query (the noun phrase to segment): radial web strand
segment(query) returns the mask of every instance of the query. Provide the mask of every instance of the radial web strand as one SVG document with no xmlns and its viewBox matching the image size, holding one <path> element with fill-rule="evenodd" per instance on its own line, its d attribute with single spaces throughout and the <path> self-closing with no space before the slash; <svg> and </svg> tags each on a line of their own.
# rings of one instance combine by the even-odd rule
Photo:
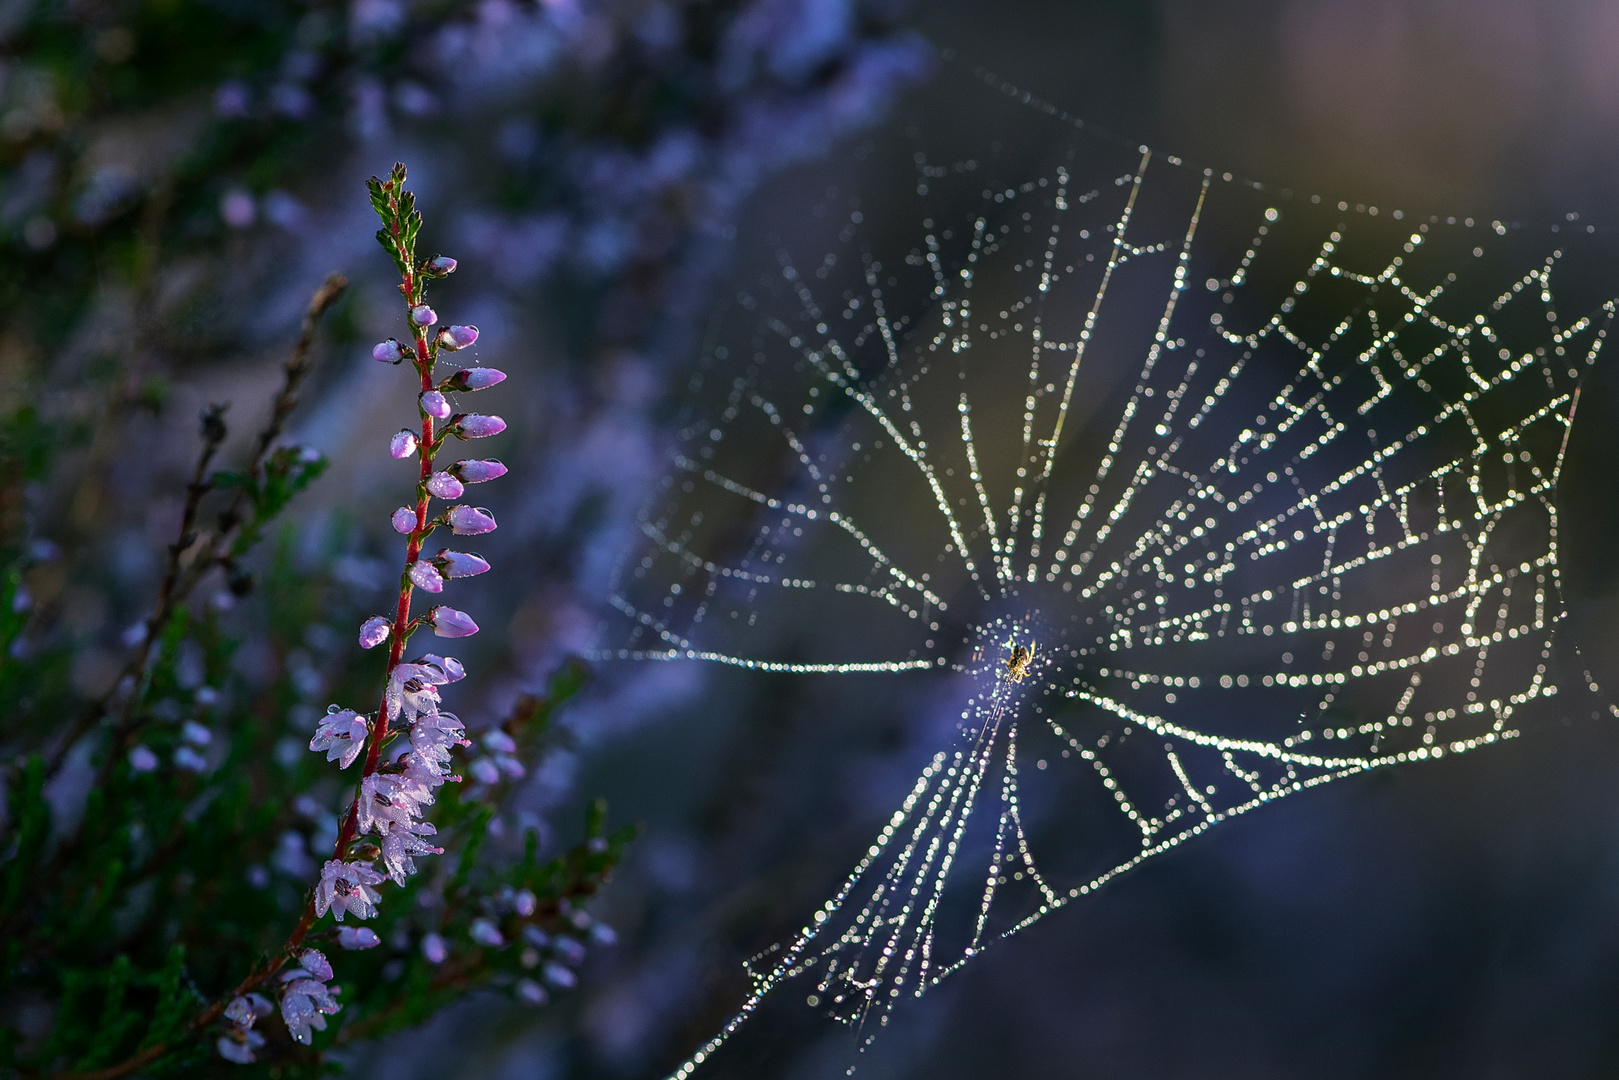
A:
<svg viewBox="0 0 1619 1080">
<path fill-rule="evenodd" d="M 687 1077 L 785 983 L 868 1039 L 903 998 L 920 995 L 976 954 L 1147 860 L 1250 810 L 1343 777 L 1507 743 L 1546 719 L 1610 710 L 1575 648 L 1561 637 L 1558 485 L 1586 371 L 1600 359 L 1616 307 L 1580 266 L 1582 238 L 1301 197 L 1090 136 L 1037 104 L 1010 103 L 1005 152 L 951 143 L 960 133 L 915 130 L 866 148 L 865 173 L 905 179 L 857 198 L 829 190 L 812 209 L 824 227 L 774 247 L 727 306 L 697 378 L 680 451 L 616 580 L 604 658 L 704 662 L 861 680 L 920 670 L 961 689 L 958 742 L 939 749 L 840 888 L 795 935 L 750 962 L 751 992 L 722 1032 L 674 1074 Z"/>
</svg>

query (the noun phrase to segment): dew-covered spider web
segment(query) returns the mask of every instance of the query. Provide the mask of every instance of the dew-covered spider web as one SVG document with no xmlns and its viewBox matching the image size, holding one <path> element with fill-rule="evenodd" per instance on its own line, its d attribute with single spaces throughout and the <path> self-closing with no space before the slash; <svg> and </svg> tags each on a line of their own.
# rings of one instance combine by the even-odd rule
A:
<svg viewBox="0 0 1619 1080">
<path fill-rule="evenodd" d="M 1346 776 L 1504 745 L 1545 720 L 1610 709 L 1576 649 L 1561 637 L 1558 483 L 1587 370 L 1599 360 L 1615 313 L 1612 279 L 1591 271 L 1584 226 L 1532 230 L 1294 194 L 1101 137 L 1026 95 L 980 84 L 961 93 L 971 109 L 1004 111 L 1002 141 L 985 147 L 950 125 L 916 126 L 860 149 L 864 176 L 905 176 L 881 191 L 827 190 L 738 286 L 704 352 L 678 454 L 616 581 L 605 657 L 711 663 L 855 681 L 921 671 L 959 690 L 959 736 L 933 756 L 841 886 L 797 933 L 750 962 L 751 989 L 732 1021 L 674 1074 L 689 1076 L 771 995 L 785 987 L 871 1038 L 902 999 L 921 995 L 990 944 L 1072 904 L 1114 877 L 1237 816 Z"/>
</svg>

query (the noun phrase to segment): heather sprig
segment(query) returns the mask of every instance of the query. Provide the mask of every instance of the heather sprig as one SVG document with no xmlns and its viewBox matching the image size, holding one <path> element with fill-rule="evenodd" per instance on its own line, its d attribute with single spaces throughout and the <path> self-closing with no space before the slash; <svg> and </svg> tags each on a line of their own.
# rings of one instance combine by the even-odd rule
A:
<svg viewBox="0 0 1619 1080">
<path fill-rule="evenodd" d="M 2 764 L 11 843 L 0 851 L 0 1006 L 29 994 L 54 1003 L 50 1027 L 32 1035 L 0 1011 L 0 1074 L 102 1080 L 185 1069 L 221 1072 L 258 1064 L 285 1078 L 327 1072 L 326 1048 L 415 1025 L 466 992 L 491 985 L 532 1006 L 573 985 L 587 942 L 613 938 L 582 909 L 615 865 L 632 832 L 605 833 L 600 806 L 590 812 L 583 840 L 544 863 L 538 861 L 538 822 L 507 812 L 514 786 L 550 744 L 549 715 L 581 685 L 581 668 L 564 666 L 544 698 L 524 697 L 503 723 L 470 733 L 440 697 L 468 674 L 455 657 L 404 652 L 418 629 L 451 639 L 478 632 L 472 615 L 438 601 L 458 580 L 490 571 L 480 554 L 425 544 L 440 528 L 461 537 L 495 529 L 491 512 L 461 501 L 468 487 L 506 474 L 498 459 L 441 460 L 447 446 L 503 431 L 500 417 L 464 410 L 461 397 L 505 381 L 495 368 L 437 362 L 476 343 L 476 327 L 440 324 L 425 311 L 425 284 L 456 269 L 452 259 L 415 260 L 414 236 L 419 229 L 400 168 L 374 185 L 401 272 L 409 339 L 374 351 L 414 372 L 418 417 L 389 443 L 393 459 L 415 459 L 414 494 L 395 516 L 407 547 L 389 612 L 365 618 L 346 605 L 330 571 L 295 564 L 295 529 L 282 520 L 294 497 L 321 474 L 323 457 L 279 440 L 314 360 L 315 327 L 343 290 L 336 276 L 317 293 L 267 421 L 236 468 L 215 467 L 228 448 L 224 405 L 203 411 L 200 448 L 151 612 L 123 635 L 129 656 L 109 687 L 30 755 Z M 0 530 L 0 557 L 13 560 L 0 587 L 0 681 L 25 710 L 61 713 L 63 658 L 73 654 L 30 609 L 26 575 L 53 556 Z M 361 648 L 387 647 L 381 682 L 359 687 L 330 624 L 355 618 Z M 276 653 L 278 673 L 267 685 L 242 674 L 229 615 Z M 376 694 L 374 709 L 310 707 L 329 685 L 337 696 Z M 87 782 L 78 818 L 63 819 L 59 790 Z M 352 787 L 332 814 L 334 787 L 357 765 Z M 268 566 L 253 553 L 258 540 L 275 538 Z M 295 742 L 279 728 L 282 717 L 302 735 Z"/>
</svg>

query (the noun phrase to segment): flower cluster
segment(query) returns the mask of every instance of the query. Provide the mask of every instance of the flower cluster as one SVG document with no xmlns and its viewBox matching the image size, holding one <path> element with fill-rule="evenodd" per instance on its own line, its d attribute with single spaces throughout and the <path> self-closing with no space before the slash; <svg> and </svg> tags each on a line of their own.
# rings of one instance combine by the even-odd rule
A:
<svg viewBox="0 0 1619 1080">
<path fill-rule="evenodd" d="M 456 260 L 440 256 L 417 264 L 413 251 L 420 222 L 400 164 L 388 178 L 369 181 L 372 202 L 384 224 L 378 236 L 400 269 L 411 341 L 388 339 L 372 349 L 375 360 L 397 365 L 409 360 L 419 379 L 418 427 L 404 429 L 390 439 L 389 452 L 395 460 L 415 459 L 420 467 L 414 501 L 391 514 L 391 527 L 408 540 L 393 613 L 364 619 L 357 636 L 362 649 L 391 644 L 380 709 L 370 714 L 332 704 L 320 721 L 308 747 L 345 769 L 363 760 L 357 792 L 311 898 L 309 919 L 376 916 L 381 897 L 377 887 L 389 878 L 401 886 L 416 869 L 415 858 L 444 852 L 430 841 L 437 829 L 423 818 L 440 786 L 462 779 L 452 771 L 452 750 L 470 745 L 462 720 L 441 708 L 440 688 L 465 678 L 465 669 L 457 659 L 430 653 L 406 662 L 402 653 L 411 634 L 426 626 L 441 638 L 462 638 L 478 632 L 477 623 L 464 611 L 439 604 L 412 618 L 413 592 L 442 593 L 449 581 L 486 573 L 490 564 L 477 554 L 444 548 L 429 558 L 423 551 L 424 540 L 441 527 L 458 536 L 490 533 L 497 525 L 490 510 L 458 502 L 468 485 L 499 478 L 507 469 L 496 459 L 466 459 L 441 469 L 435 460 L 446 441 L 490 437 L 506 429 L 501 417 L 457 410 L 456 397 L 500 384 L 506 375 L 491 368 L 462 367 L 441 378 L 434 372 L 440 356 L 470 348 L 479 338 L 476 326 L 439 326 L 438 314 L 422 300 L 426 282 L 455 272 Z M 303 948 L 280 978 L 280 1012 L 291 1035 L 305 1045 L 340 1008 L 329 962 L 319 951 Z M 246 1064 L 264 1039 L 252 1029 L 269 1004 L 256 994 L 239 996 L 223 1014 L 228 1026 L 217 1042 L 221 1056 Z M 501 765 L 478 761 L 498 775 L 520 775 L 509 736 L 490 745 Z M 336 937 L 344 949 L 365 949 L 380 944 L 380 936 L 365 928 L 339 927 Z M 433 514 L 433 499 L 452 504 Z M 380 856 L 386 873 L 373 868 Z"/>
</svg>

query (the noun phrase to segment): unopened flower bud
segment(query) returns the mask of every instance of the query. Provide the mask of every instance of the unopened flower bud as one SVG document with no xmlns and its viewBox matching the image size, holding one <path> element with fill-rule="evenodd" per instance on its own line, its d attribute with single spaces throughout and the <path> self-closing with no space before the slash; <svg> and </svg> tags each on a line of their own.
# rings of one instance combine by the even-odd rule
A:
<svg viewBox="0 0 1619 1080">
<path fill-rule="evenodd" d="M 470 459 L 455 463 L 449 470 L 466 484 L 479 483 L 499 478 L 507 473 L 507 467 L 497 459 Z"/>
<path fill-rule="evenodd" d="M 296 952 L 296 957 L 300 966 L 314 978 L 321 981 L 327 981 L 333 978 L 334 972 L 327 958 L 319 950 L 312 948 L 306 948 Z M 284 974 L 282 979 L 290 981 Z"/>
<path fill-rule="evenodd" d="M 537 897 L 531 890 L 523 889 L 516 893 L 513 903 L 515 913 L 524 918 L 531 917 L 537 908 Z"/>
<path fill-rule="evenodd" d="M 426 618 L 438 637 L 455 638 L 470 636 L 477 633 L 479 628 L 473 619 L 464 612 L 445 606 L 438 606 L 428 612 Z"/>
<path fill-rule="evenodd" d="M 410 322 L 417 327 L 429 327 L 437 323 L 438 317 L 432 308 L 424 303 L 412 308 L 409 313 Z"/>
<path fill-rule="evenodd" d="M 482 740 L 485 746 L 492 751 L 509 754 L 515 753 L 517 748 L 516 744 L 512 737 L 504 731 L 496 728 L 485 733 Z"/>
<path fill-rule="evenodd" d="M 438 571 L 431 563 L 419 561 L 411 565 L 408 575 L 413 584 L 427 592 L 436 594 L 443 590 L 444 580 Z"/>
<path fill-rule="evenodd" d="M 478 555 L 442 549 L 434 561 L 443 577 L 451 579 L 475 576 L 487 572 L 491 566 Z"/>
<path fill-rule="evenodd" d="M 446 276 L 454 272 L 457 267 L 457 260 L 443 256 L 436 256 L 426 264 L 425 270 L 432 275 L 438 277 Z"/>
<path fill-rule="evenodd" d="M 426 483 L 426 488 L 433 496 L 443 499 L 453 499 L 458 498 L 465 492 L 461 481 L 448 472 L 441 471 L 431 475 Z"/>
<path fill-rule="evenodd" d="M 460 535 L 477 535 L 493 531 L 498 525 L 489 510 L 460 504 L 448 510 L 447 519 L 454 533 Z"/>
<path fill-rule="evenodd" d="M 428 415 L 436 419 L 446 419 L 453 412 L 451 405 L 442 393 L 436 390 L 432 390 L 421 393 L 419 400 L 421 410 Z"/>
<path fill-rule="evenodd" d="M 475 779 L 482 783 L 491 785 L 497 783 L 500 778 L 500 770 L 493 760 L 487 757 L 482 757 L 475 760 L 470 764 L 469 769 Z"/>
<path fill-rule="evenodd" d="M 414 350 L 408 345 L 402 344 L 398 340 L 391 338 L 375 345 L 371 354 L 374 360 L 385 363 L 396 364 L 414 355 Z"/>
<path fill-rule="evenodd" d="M 491 947 L 501 947 L 504 943 L 504 937 L 492 921 L 486 918 L 478 918 L 473 920 L 469 930 L 469 936 L 479 944 Z"/>
<path fill-rule="evenodd" d="M 523 978 L 516 983 L 515 990 L 519 998 L 530 1005 L 538 1007 L 548 1004 L 549 996 L 545 989 L 531 979 Z"/>
<path fill-rule="evenodd" d="M 373 948 L 381 944 L 381 939 L 372 929 L 365 927 L 351 927 L 343 926 L 338 928 L 338 942 L 341 947 L 348 950 L 361 950 Z"/>
<path fill-rule="evenodd" d="M 438 338 L 438 343 L 441 348 L 450 351 L 457 351 L 471 346 L 477 341 L 479 334 L 478 327 L 471 325 L 451 324 L 440 331 Z"/>
<path fill-rule="evenodd" d="M 404 429 L 394 435 L 390 440 L 389 449 L 391 456 L 397 460 L 402 460 L 414 454 L 419 446 L 416 434 L 408 429 Z"/>
<path fill-rule="evenodd" d="M 130 767 L 135 771 L 141 773 L 151 772 L 157 769 L 159 762 L 157 755 L 149 748 L 142 744 L 137 744 L 129 753 L 129 759 Z"/>
<path fill-rule="evenodd" d="M 371 649 L 383 643 L 388 637 L 391 631 L 391 626 L 388 620 L 380 615 L 374 615 L 363 623 L 359 633 L 359 643 L 363 649 Z"/>
<path fill-rule="evenodd" d="M 448 955 L 448 949 L 443 937 L 433 931 L 423 936 L 420 947 L 423 957 L 432 965 L 442 964 Z"/>
<path fill-rule="evenodd" d="M 564 989 L 572 988 L 577 982 L 577 977 L 574 972 L 556 963 L 552 962 L 546 964 L 542 970 L 543 977 L 549 982 L 558 987 Z"/>
<path fill-rule="evenodd" d="M 466 414 L 460 418 L 452 430 L 461 439 L 483 438 L 499 434 L 505 430 L 506 424 L 502 418 L 494 415 Z"/>
<path fill-rule="evenodd" d="M 395 510 L 391 517 L 391 523 L 394 530 L 401 534 L 409 534 L 417 528 L 417 514 L 413 508 L 403 506 Z"/>
<path fill-rule="evenodd" d="M 464 392 L 480 390 L 499 384 L 507 378 L 506 374 L 498 369 L 482 367 L 459 370 L 445 380 L 443 385 L 451 389 Z"/>
</svg>

